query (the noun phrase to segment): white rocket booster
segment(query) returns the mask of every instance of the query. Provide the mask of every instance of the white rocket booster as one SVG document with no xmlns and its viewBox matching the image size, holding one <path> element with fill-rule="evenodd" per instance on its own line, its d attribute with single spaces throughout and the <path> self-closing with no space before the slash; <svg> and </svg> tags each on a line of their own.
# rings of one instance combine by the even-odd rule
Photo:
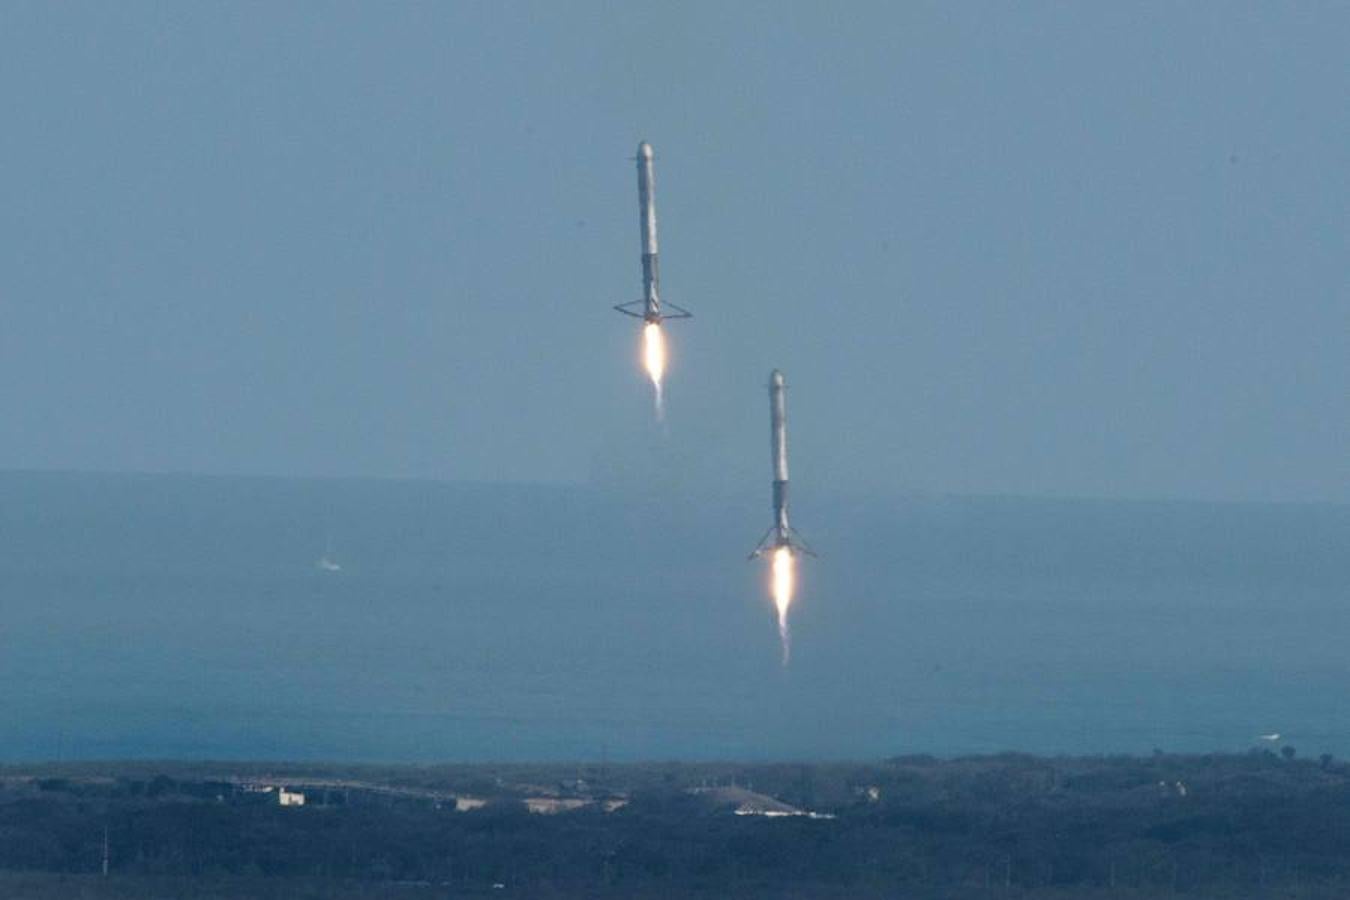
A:
<svg viewBox="0 0 1350 900">
<path fill-rule="evenodd" d="M 773 523 L 762 539 L 750 558 L 766 554 L 779 547 L 795 549 L 810 555 L 815 555 L 790 525 L 788 513 L 789 493 L 789 477 L 787 439 L 786 388 L 785 379 L 781 371 L 776 369 L 771 373 L 769 384 L 771 439 Z"/>
<path fill-rule="evenodd" d="M 688 311 L 671 303 L 662 304 L 659 293 L 659 263 L 655 204 L 654 151 L 649 142 L 643 141 L 638 146 L 635 159 L 637 164 L 643 292 L 643 299 L 615 306 L 616 310 L 633 317 L 642 319 L 649 324 L 660 324 L 663 320 L 693 317 Z"/>
</svg>

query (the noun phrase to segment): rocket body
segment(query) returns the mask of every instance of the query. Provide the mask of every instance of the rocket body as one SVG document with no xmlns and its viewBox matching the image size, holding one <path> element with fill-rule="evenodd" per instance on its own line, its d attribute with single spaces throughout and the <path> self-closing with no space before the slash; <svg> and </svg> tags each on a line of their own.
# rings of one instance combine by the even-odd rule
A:
<svg viewBox="0 0 1350 900">
<path fill-rule="evenodd" d="M 786 427 L 786 388 L 784 375 L 775 369 L 771 374 L 769 387 L 770 401 L 771 448 L 773 476 L 772 491 L 775 536 L 779 544 L 786 543 L 790 532 L 788 517 L 788 486 L 789 482 Z"/>
<path fill-rule="evenodd" d="M 773 521 L 751 558 L 765 554 L 777 548 L 785 547 L 814 555 L 792 528 L 789 521 L 789 475 L 787 437 L 786 384 L 782 371 L 775 370 L 771 373 L 769 382 L 770 420 L 770 441 L 772 476 L 772 499 Z"/>
<path fill-rule="evenodd" d="M 673 304 L 663 304 L 660 295 L 659 256 L 655 200 L 654 152 L 650 143 L 643 141 L 638 146 L 636 156 L 643 293 L 640 300 L 618 305 L 614 308 L 629 316 L 642 319 L 648 324 L 659 324 L 667 319 L 692 317 L 688 311 Z"/>
<path fill-rule="evenodd" d="M 643 286 L 643 307 L 644 319 L 649 322 L 659 322 L 661 317 L 659 293 L 659 264 L 654 185 L 653 151 L 651 145 L 645 141 L 639 144 L 636 160 L 637 165 Z"/>
</svg>

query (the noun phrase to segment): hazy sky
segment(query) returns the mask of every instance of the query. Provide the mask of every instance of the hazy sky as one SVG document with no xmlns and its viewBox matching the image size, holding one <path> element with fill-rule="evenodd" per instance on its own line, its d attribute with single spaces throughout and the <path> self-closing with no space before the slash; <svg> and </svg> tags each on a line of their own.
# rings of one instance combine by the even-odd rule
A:
<svg viewBox="0 0 1350 900">
<path fill-rule="evenodd" d="M 638 483 L 649 477 L 713 490 L 769 479 L 764 381 L 775 365 L 789 375 L 794 477 L 841 489 L 1350 501 L 1350 62 L 1350 7 L 1343 4 L 450 3 L 11 3 L 0 7 L 0 467 Z M 634 147 L 644 137 L 656 145 L 664 294 L 698 316 L 673 328 L 668 435 L 653 427 L 634 326 L 609 308 L 640 295 Z"/>
</svg>

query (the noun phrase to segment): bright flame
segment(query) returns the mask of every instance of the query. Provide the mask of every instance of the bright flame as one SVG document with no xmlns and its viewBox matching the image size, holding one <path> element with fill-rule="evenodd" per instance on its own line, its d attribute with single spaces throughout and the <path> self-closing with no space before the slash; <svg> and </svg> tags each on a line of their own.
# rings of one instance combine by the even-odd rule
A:
<svg viewBox="0 0 1350 900">
<path fill-rule="evenodd" d="M 656 412 L 659 419 L 663 418 L 663 403 L 662 382 L 666 364 L 666 350 L 663 332 L 659 322 L 650 322 L 644 326 L 644 364 L 653 384 L 655 395 Z"/>
<path fill-rule="evenodd" d="M 783 656 L 783 665 L 787 666 L 790 656 L 790 635 L 787 617 L 794 590 L 795 574 L 795 562 L 791 549 L 786 546 L 780 546 L 774 550 L 772 562 L 772 590 L 778 617 L 778 624 Z"/>
</svg>

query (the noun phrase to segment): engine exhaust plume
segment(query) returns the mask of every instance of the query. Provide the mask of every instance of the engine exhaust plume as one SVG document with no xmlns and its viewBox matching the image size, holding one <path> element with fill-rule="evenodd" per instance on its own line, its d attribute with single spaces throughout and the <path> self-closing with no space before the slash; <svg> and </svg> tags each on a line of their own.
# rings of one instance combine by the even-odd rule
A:
<svg viewBox="0 0 1350 900">
<path fill-rule="evenodd" d="M 780 546 L 775 549 L 772 561 L 772 592 L 777 612 L 779 633 L 782 650 L 782 665 L 787 666 L 790 660 L 791 647 L 788 614 L 793 597 L 795 582 L 795 561 L 790 548 L 786 546 Z"/>
<path fill-rule="evenodd" d="M 664 421 L 663 390 L 663 380 L 667 356 L 663 331 L 659 323 L 649 323 L 644 326 L 643 338 L 644 346 L 643 351 L 644 365 L 653 385 L 655 410 L 658 421 Z"/>
</svg>

